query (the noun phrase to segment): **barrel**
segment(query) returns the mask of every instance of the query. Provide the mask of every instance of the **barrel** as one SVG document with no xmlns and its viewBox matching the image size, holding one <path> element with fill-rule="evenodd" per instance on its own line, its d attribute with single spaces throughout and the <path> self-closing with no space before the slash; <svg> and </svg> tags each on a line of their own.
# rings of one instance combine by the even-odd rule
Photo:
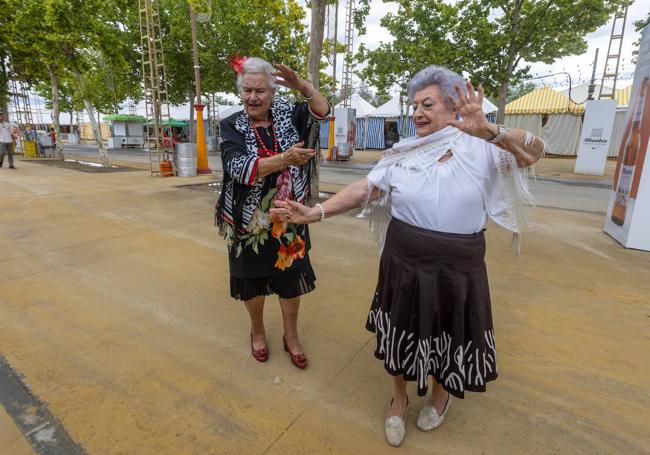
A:
<svg viewBox="0 0 650 455">
<path fill-rule="evenodd" d="M 192 177 L 197 175 L 197 161 L 196 144 L 192 143 L 176 143 L 175 158 L 176 169 L 178 177 Z"/>
</svg>

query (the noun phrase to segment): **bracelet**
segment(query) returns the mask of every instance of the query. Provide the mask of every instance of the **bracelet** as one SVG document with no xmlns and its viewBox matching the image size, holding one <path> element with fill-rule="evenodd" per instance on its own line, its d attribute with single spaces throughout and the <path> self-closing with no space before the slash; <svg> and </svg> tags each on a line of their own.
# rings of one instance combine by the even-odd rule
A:
<svg viewBox="0 0 650 455">
<path fill-rule="evenodd" d="M 284 163 L 284 152 L 279 154 L 280 155 L 281 165 L 281 170 L 283 170 L 285 168 Z"/>
<path fill-rule="evenodd" d="M 303 95 L 304 99 L 308 101 L 312 99 L 316 91 L 314 87 L 312 85 L 312 91 L 310 95 L 309 96 L 305 96 L 302 92 L 301 94 Z"/>
<path fill-rule="evenodd" d="M 319 208 L 321 212 L 320 222 L 324 221 L 325 217 L 325 212 L 324 208 L 321 203 L 316 203 L 315 206 Z"/>
<path fill-rule="evenodd" d="M 496 136 L 492 139 L 487 141 L 489 143 L 495 144 L 499 142 L 505 137 L 506 133 L 506 128 L 503 124 L 498 124 L 498 132 Z"/>
</svg>

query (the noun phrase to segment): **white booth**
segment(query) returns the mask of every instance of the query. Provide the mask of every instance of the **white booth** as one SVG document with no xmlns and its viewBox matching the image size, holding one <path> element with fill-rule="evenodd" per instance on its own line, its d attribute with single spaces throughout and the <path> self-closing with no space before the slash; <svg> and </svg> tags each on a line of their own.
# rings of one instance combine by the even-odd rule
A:
<svg viewBox="0 0 650 455">
<path fill-rule="evenodd" d="M 110 131 L 111 133 L 108 139 L 108 148 L 139 147 L 144 146 L 144 128 L 145 118 L 139 115 L 123 114 L 112 114 L 104 116 L 104 120 L 111 122 Z"/>
</svg>

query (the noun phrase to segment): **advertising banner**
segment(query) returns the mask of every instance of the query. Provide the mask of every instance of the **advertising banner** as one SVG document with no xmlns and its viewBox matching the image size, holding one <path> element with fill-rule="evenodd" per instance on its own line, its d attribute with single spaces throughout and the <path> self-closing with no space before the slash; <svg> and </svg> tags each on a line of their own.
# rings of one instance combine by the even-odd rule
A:
<svg viewBox="0 0 650 455">
<path fill-rule="evenodd" d="M 578 174 L 600 175 L 604 175 L 606 164 L 607 156 L 613 128 L 617 105 L 617 100 L 590 100 L 586 102 L 584 120 L 580 138 L 578 154 L 574 172 Z"/>
<path fill-rule="evenodd" d="M 351 158 L 354 152 L 356 136 L 356 109 L 350 108 L 335 108 L 335 141 L 335 151 L 333 154 L 335 159 L 340 160 L 347 160 Z"/>
<path fill-rule="evenodd" d="M 646 26 L 643 30 L 628 110 L 625 123 L 626 127 L 619 149 L 618 159 L 613 184 L 613 190 L 611 195 L 604 228 L 605 232 L 621 243 L 625 247 L 650 251 L 650 172 L 646 157 L 648 153 L 650 138 L 650 26 Z"/>
</svg>

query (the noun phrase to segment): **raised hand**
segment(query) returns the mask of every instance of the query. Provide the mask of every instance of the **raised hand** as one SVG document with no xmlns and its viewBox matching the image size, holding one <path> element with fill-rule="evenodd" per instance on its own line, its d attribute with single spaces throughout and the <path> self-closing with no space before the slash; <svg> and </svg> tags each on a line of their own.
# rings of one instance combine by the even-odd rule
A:
<svg viewBox="0 0 650 455">
<path fill-rule="evenodd" d="M 477 94 L 470 82 L 466 82 L 467 94 L 462 91 L 459 85 L 454 86 L 458 97 L 456 100 L 450 96 L 448 98 L 462 118 L 461 120 L 453 120 L 448 122 L 448 124 L 472 136 L 481 137 L 488 128 L 488 122 L 483 111 L 482 107 L 484 92 L 481 84 L 478 88 Z"/>
<path fill-rule="evenodd" d="M 306 224 L 313 223 L 320 220 L 321 214 L 319 208 L 311 208 L 297 202 L 288 200 L 284 201 L 274 200 L 275 208 L 270 209 L 271 217 L 287 223 L 300 224 Z"/>
<path fill-rule="evenodd" d="M 305 85 L 309 84 L 301 78 L 296 72 L 287 66 L 282 64 L 273 64 L 277 71 L 272 74 L 276 77 L 276 83 L 294 90 L 298 90 L 301 91 L 305 89 Z"/>
</svg>

